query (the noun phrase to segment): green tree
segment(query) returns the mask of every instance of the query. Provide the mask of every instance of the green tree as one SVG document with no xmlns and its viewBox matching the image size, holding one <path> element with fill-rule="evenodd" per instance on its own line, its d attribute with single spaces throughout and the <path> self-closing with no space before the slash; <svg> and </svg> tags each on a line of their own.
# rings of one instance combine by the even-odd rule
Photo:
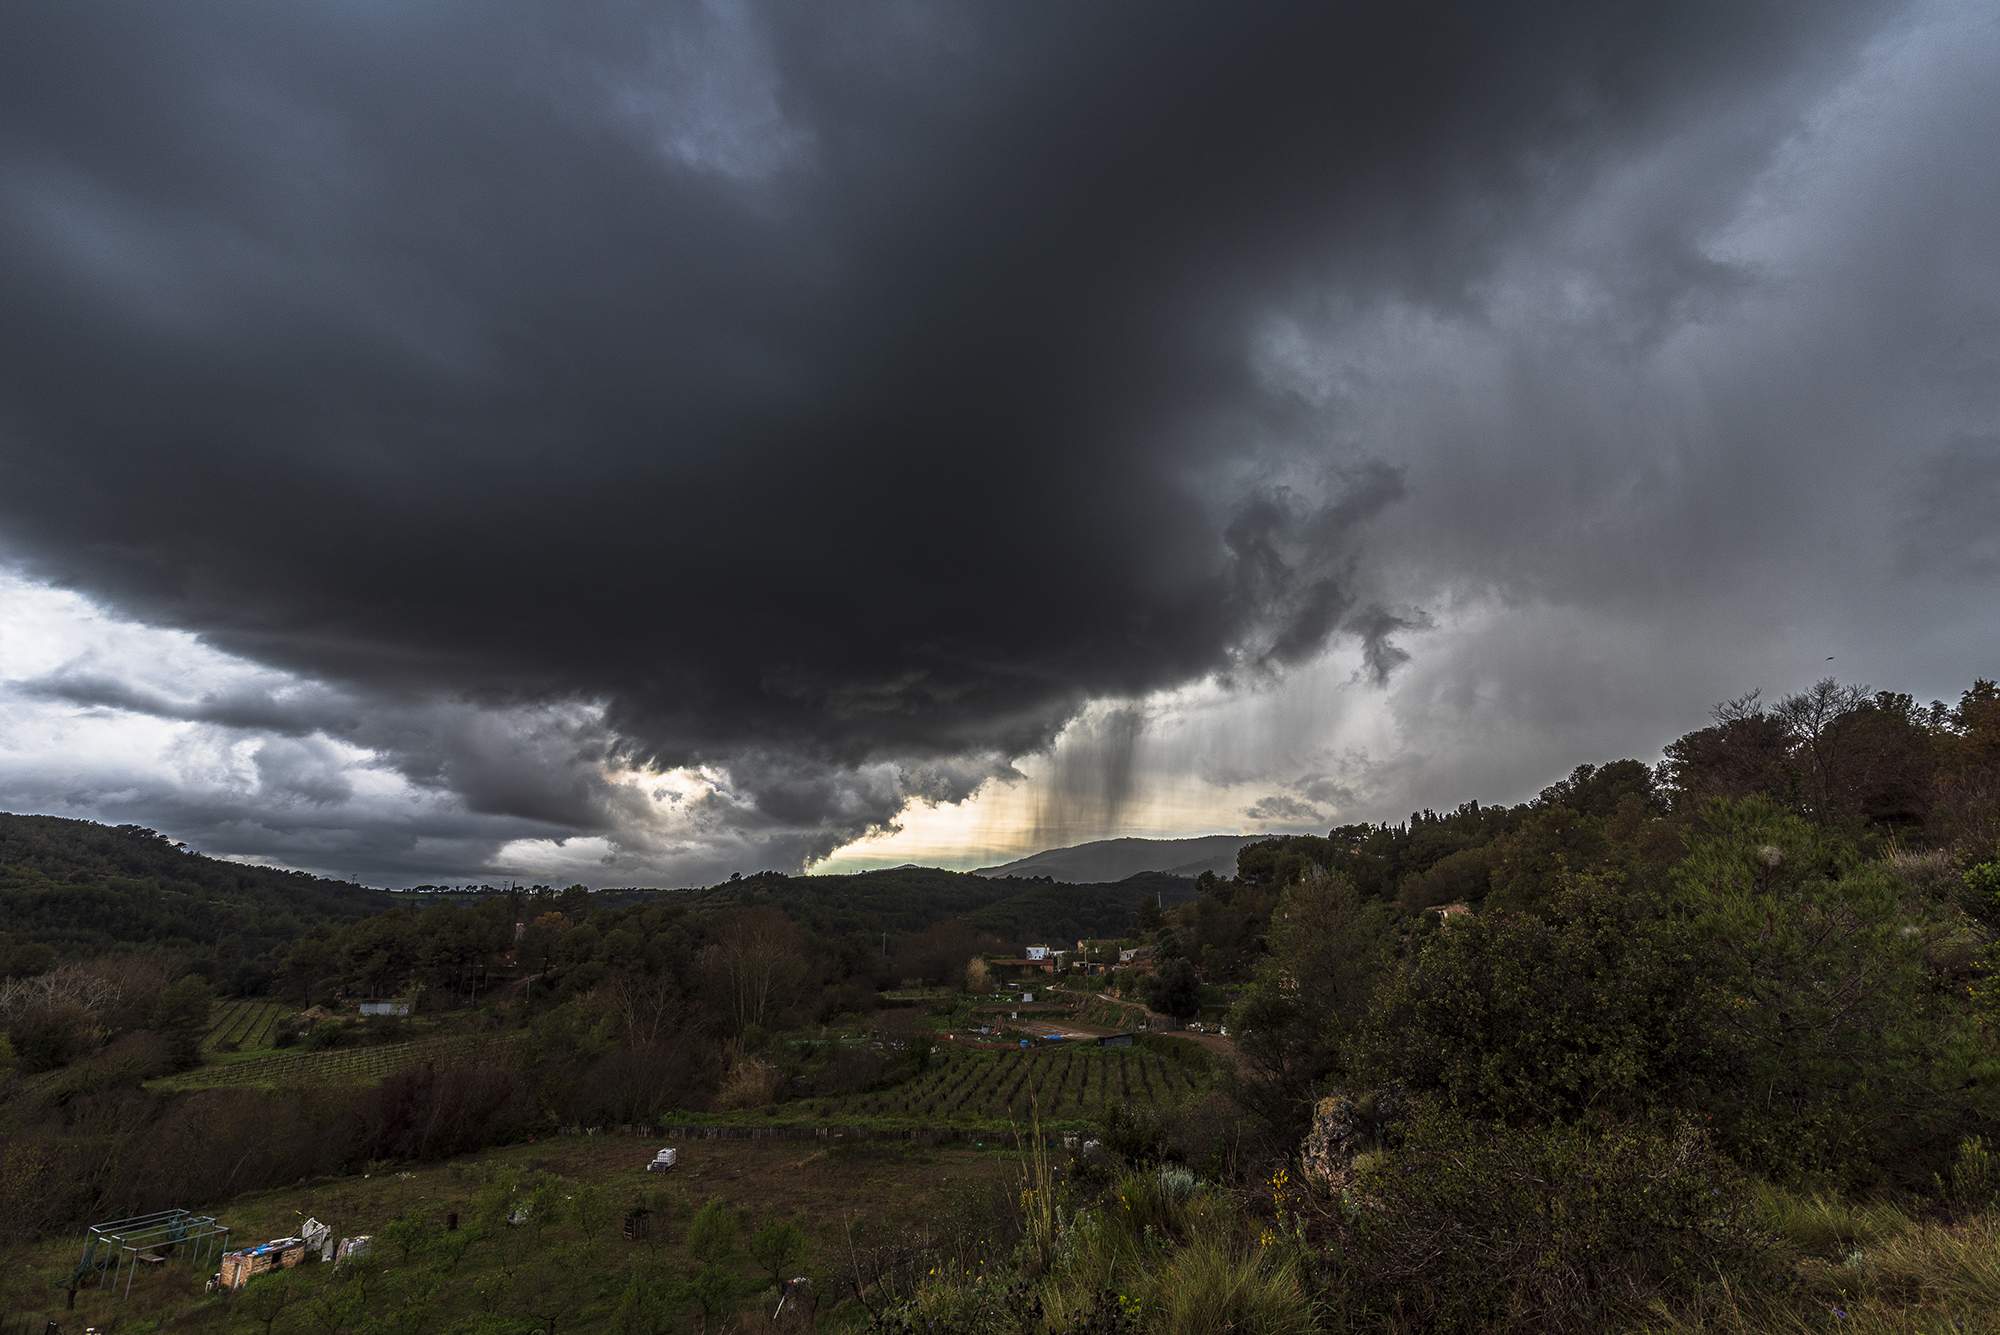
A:
<svg viewBox="0 0 2000 1335">
<path fill-rule="evenodd" d="M 794 1274 L 806 1254 L 807 1240 L 804 1232 L 794 1221 L 775 1219 L 765 1222 L 751 1237 L 749 1243 L 750 1256 L 760 1269 L 770 1277 L 773 1287 L 781 1290 L 786 1280 Z"/>
<path fill-rule="evenodd" d="M 1192 1019 L 1200 1010 L 1200 981 L 1194 966 L 1185 958 L 1175 957 L 1162 961 L 1147 986 L 1147 1002 L 1153 1008 L 1182 1021 Z"/>
<path fill-rule="evenodd" d="M 683 1314 L 694 1297 L 687 1283 L 656 1265 L 644 1265 L 633 1269 L 612 1315 L 611 1324 L 613 1335 L 670 1335 L 684 1329 Z"/>
<path fill-rule="evenodd" d="M 1319 875 L 1284 890 L 1272 914 L 1268 934 L 1269 950 L 1231 1017 L 1239 1048 L 1248 1066 L 1248 1102 L 1282 1135 L 1295 1141 L 1319 1084 L 1347 1064 L 1351 1040 L 1363 1022 L 1388 949 L 1389 912 L 1383 905 L 1363 900 L 1349 877 Z"/>
<path fill-rule="evenodd" d="M 396 1253 L 400 1264 L 407 1266 L 413 1257 L 426 1248 L 434 1236 L 434 1231 L 427 1221 L 414 1214 L 405 1212 L 381 1227 L 381 1237 L 384 1247 Z"/>
<path fill-rule="evenodd" d="M 1687 1004 L 1697 984 L 1696 964 L 1679 928 L 1635 896 L 1621 895 L 1616 884 L 1582 877 L 1562 884 L 1541 913 L 1495 910 L 1430 925 L 1413 951 L 1385 982 L 1370 1014 L 1364 1044 L 1370 1081 L 1435 1092 L 1462 1112 L 1517 1123 L 1574 1120 L 1586 1114 L 1634 1115 L 1665 1100 L 1699 1054 L 1688 1046 Z"/>
<path fill-rule="evenodd" d="M 161 992 L 152 1017 L 152 1027 L 168 1038 L 176 1064 L 183 1067 L 195 1065 L 200 1060 L 200 1044 L 209 1022 L 213 997 L 208 986 L 202 979 L 189 974 L 170 984 Z"/>
<path fill-rule="evenodd" d="M 708 1329 L 734 1308 L 742 1293 L 742 1284 L 732 1267 L 740 1247 L 737 1218 L 721 1200 L 711 1199 L 700 1208 L 689 1224 L 685 1240 L 686 1248 L 699 1265 L 687 1283 L 687 1294 L 700 1311 L 704 1330 Z"/>
<path fill-rule="evenodd" d="M 1863 1179 L 1884 1171 L 1928 1182 L 1992 1086 L 1978 1079 L 1978 1037 L 1962 990 L 1937 986 L 1928 964 L 1929 947 L 1955 930 L 1938 905 L 1909 894 L 1883 863 L 1859 863 L 1850 844 L 1766 800 L 1755 799 L 1708 808 L 1673 879 L 1676 908 L 1692 933 L 1690 947 L 1704 974 L 1693 1037 L 1713 1061 L 1694 1104 L 1712 1112 L 1723 1141 L 1743 1160 L 1780 1176 L 1832 1171 Z"/>
<path fill-rule="evenodd" d="M 249 1282 L 234 1303 L 250 1321 L 258 1323 L 263 1335 L 269 1335 L 282 1316 L 302 1300 L 304 1293 L 300 1271 L 290 1270 L 260 1276 Z"/>
<path fill-rule="evenodd" d="M 720 1199 L 711 1199 L 698 1210 L 688 1226 L 685 1243 L 688 1250 L 699 1262 L 720 1264 L 732 1260 L 737 1253 L 739 1233 L 736 1217 Z"/>
</svg>

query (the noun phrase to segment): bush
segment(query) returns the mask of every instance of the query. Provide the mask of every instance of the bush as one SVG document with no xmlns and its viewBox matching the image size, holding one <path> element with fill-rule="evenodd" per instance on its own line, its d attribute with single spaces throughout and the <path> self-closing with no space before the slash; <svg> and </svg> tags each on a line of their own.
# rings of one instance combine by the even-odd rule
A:
<svg viewBox="0 0 2000 1335">
<path fill-rule="evenodd" d="M 51 1002 L 26 1008 L 14 1018 L 8 1035 L 21 1071 L 30 1074 L 53 1070 L 69 1063 L 93 1048 L 103 1039 L 103 1030 L 82 1006 Z"/>
<path fill-rule="evenodd" d="M 743 1109 L 763 1106 L 776 1101 L 783 1084 L 783 1076 L 776 1066 L 760 1058 L 745 1055 L 736 1059 L 716 1097 L 717 1107 L 724 1109 Z"/>
<path fill-rule="evenodd" d="M 1189 1208 L 1201 1187 L 1193 1174 L 1184 1169 L 1163 1166 L 1153 1171 L 1129 1173 L 1118 1181 L 1108 1206 L 1117 1220 L 1133 1235 L 1183 1239 L 1193 1232 L 1194 1215 Z"/>
<path fill-rule="evenodd" d="M 1356 1327 L 1396 1319 L 1424 1330 L 1600 1330 L 1658 1300 L 1687 1296 L 1711 1284 L 1766 1273 L 1771 1263 L 1767 1242 L 1749 1217 L 1744 1185 L 1699 1130 L 1684 1124 L 1662 1135 L 1627 1126 L 1595 1131 L 1575 1126 L 1522 1130 L 1482 1123 L 1428 1109 L 1411 1116 L 1400 1149 L 1359 1159 L 1347 1189 L 1308 1208 L 1306 1234 L 1330 1256 L 1333 1285 Z"/>
<path fill-rule="evenodd" d="M 1961 1141 L 1956 1157 L 1948 1174 L 1940 1183 L 1941 1195 L 1954 1206 L 1963 1210 L 1980 1210 L 2000 1206 L 2000 1158 L 1982 1137 L 1970 1136 Z"/>
<path fill-rule="evenodd" d="M 1144 1165 L 1158 1161 L 1163 1155 L 1169 1130 L 1159 1110 L 1149 1105 L 1131 1105 L 1114 1101 L 1106 1110 L 1098 1124 L 1099 1138 L 1105 1148 L 1129 1164 Z"/>
<path fill-rule="evenodd" d="M 321 1051 L 341 1046 L 348 1042 L 352 1036 L 348 1026 L 340 1020 L 330 1020 L 314 1025 L 304 1036 L 300 1044 L 308 1051 Z"/>
</svg>

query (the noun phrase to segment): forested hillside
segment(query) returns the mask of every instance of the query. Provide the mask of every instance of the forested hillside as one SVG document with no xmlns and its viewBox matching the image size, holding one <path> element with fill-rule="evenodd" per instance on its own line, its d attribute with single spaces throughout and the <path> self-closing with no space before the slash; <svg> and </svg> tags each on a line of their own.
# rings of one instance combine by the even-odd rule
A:
<svg viewBox="0 0 2000 1335">
<path fill-rule="evenodd" d="M 126 945 L 169 950 L 196 947 L 219 960 L 222 975 L 323 923 L 359 919 L 389 906 L 388 895 L 349 883 L 206 857 L 138 826 L 111 827 L 80 820 L 0 813 L 0 928 L 9 952 L 28 951 L 18 962 L 0 957 L 0 975 L 39 972 L 29 965 Z"/>
<path fill-rule="evenodd" d="M 694 891 L 669 894 L 668 901 L 703 910 L 764 906 L 779 908 L 806 929 L 823 936 L 919 932 L 949 920 L 959 920 L 975 930 L 1009 938 L 1045 937 L 1058 943 L 1067 938 L 1124 935 L 1136 927 L 1143 906 L 1180 903 L 1194 896 L 1193 879 L 1154 873 L 1142 873 L 1111 883 L 1077 884 L 909 867 L 842 875 L 788 876 L 770 871 Z M 653 902 L 658 894 L 638 898 L 622 897 L 614 902 Z"/>
</svg>

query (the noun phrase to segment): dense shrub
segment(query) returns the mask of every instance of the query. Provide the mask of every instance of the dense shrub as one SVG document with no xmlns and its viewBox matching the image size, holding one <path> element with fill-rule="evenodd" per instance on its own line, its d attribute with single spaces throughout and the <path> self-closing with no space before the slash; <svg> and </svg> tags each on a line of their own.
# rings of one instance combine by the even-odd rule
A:
<svg viewBox="0 0 2000 1335">
<path fill-rule="evenodd" d="M 1301 1206 L 1305 1236 L 1327 1270 L 1324 1280 L 1354 1327 L 1395 1320 L 1413 1328 L 1444 1331 L 1600 1330 L 1657 1299 L 1683 1299 L 1706 1286 L 1760 1277 L 1770 1266 L 1768 1247 L 1749 1213 L 1743 1184 L 1702 1133 L 1687 1123 L 1656 1133 L 1628 1125 L 1593 1131 L 1577 1125 L 1513 1128 L 1429 1108 L 1411 1117 L 1397 1149 L 1360 1160 L 1349 1186 L 1337 1195 L 1308 1194 Z"/>
<path fill-rule="evenodd" d="M 1363 1040 L 1364 1062 L 1378 1082 L 1433 1093 L 1468 1114 L 1512 1122 L 1574 1118 L 1586 1112 L 1632 1116 L 1660 1099 L 1702 1055 L 1689 1047 L 1686 1010 L 1699 966 L 1672 926 L 1601 884 L 1584 880 L 1566 888 L 1543 914 L 1495 911 L 1435 927 L 1386 981 L 1372 1009 Z"/>
</svg>

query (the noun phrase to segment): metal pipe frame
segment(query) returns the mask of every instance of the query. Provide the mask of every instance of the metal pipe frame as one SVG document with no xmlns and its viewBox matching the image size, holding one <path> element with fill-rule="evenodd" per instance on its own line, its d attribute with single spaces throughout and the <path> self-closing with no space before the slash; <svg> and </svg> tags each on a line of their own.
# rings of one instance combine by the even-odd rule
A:
<svg viewBox="0 0 2000 1335">
<path fill-rule="evenodd" d="M 185 1255 L 200 1262 L 212 1252 L 219 1256 L 226 1247 L 231 1231 L 211 1215 L 199 1215 L 182 1208 L 96 1223 L 88 1227 L 85 1248 L 77 1267 L 76 1282 L 96 1275 L 100 1287 L 116 1287 L 119 1267 L 125 1267 L 124 1296 L 128 1296 L 140 1253 L 162 1245 L 186 1248 Z M 100 1245 L 109 1251 L 109 1265 L 98 1262 L 96 1258 Z"/>
</svg>

